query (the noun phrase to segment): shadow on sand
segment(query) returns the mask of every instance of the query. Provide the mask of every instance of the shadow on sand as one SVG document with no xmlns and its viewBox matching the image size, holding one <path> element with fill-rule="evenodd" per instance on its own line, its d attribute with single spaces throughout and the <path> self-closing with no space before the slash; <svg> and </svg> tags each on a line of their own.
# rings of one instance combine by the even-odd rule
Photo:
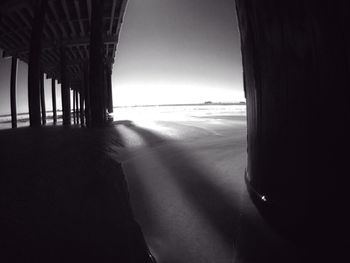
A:
<svg viewBox="0 0 350 263">
<path fill-rule="evenodd" d="M 0 158 L 1 162 L 0 189 L 0 262 L 148 262 L 147 249 L 141 232 L 132 215 L 125 179 L 120 164 L 111 158 L 108 153 L 112 144 L 121 146 L 118 135 L 112 127 L 106 127 L 99 129 L 88 129 L 54 127 L 47 127 L 38 129 L 28 128 L 0 131 Z"/>
<path fill-rule="evenodd" d="M 197 159 L 193 158 L 190 152 L 177 143 L 153 131 L 134 125 L 134 123 L 129 121 L 125 121 L 118 124 L 125 126 L 135 132 L 141 137 L 150 148 L 166 142 L 167 151 L 152 151 L 158 160 L 167 170 L 177 184 L 182 193 L 192 204 L 197 209 L 201 215 L 209 220 L 212 225 L 230 247 L 236 250 L 235 255 L 236 262 L 298 262 L 295 247 L 274 234 L 259 216 L 251 218 L 251 212 L 246 210 L 255 209 L 251 204 L 244 185 L 237 187 L 243 191 L 232 190 L 235 201 L 228 197 L 218 185 L 213 181 L 217 175 L 213 168 L 204 163 L 199 163 Z M 239 179 L 237 183 L 242 182 Z"/>
</svg>

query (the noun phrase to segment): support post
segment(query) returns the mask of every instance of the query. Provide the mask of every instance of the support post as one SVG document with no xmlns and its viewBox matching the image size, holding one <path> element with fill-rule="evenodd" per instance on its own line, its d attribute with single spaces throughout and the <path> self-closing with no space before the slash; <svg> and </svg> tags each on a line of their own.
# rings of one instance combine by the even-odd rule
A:
<svg viewBox="0 0 350 263">
<path fill-rule="evenodd" d="M 75 90 L 71 90 L 73 91 L 73 101 L 72 99 L 73 103 L 73 113 L 72 111 L 73 115 L 73 123 L 76 124 L 76 92 Z"/>
<path fill-rule="evenodd" d="M 350 1 L 315 1 L 273 0 L 263 3 L 259 0 L 236 0 L 238 18 L 241 35 L 241 45 L 247 106 L 247 122 L 248 134 L 247 138 L 248 162 L 246 181 L 250 195 L 263 216 L 279 232 L 295 242 L 306 254 L 305 262 L 323 262 L 338 261 L 335 256 L 340 259 L 342 254 L 337 243 L 329 244 L 323 240 L 340 240 L 347 235 L 340 235 L 348 225 L 343 208 L 347 199 L 339 184 L 343 182 L 342 177 L 348 169 L 348 150 L 349 135 L 347 126 L 349 118 L 349 106 L 347 93 L 350 82 L 349 73 L 350 33 L 347 25 L 350 23 Z"/>
<path fill-rule="evenodd" d="M 71 125 L 71 113 L 70 94 L 69 83 L 66 68 L 66 52 L 64 47 L 61 47 L 60 53 L 61 57 L 61 95 L 62 103 L 63 125 Z"/>
<path fill-rule="evenodd" d="M 11 80 L 10 87 L 11 107 L 11 118 L 12 128 L 17 128 L 17 114 L 16 99 L 16 95 L 17 75 L 17 59 L 16 57 L 12 57 L 11 66 Z"/>
<path fill-rule="evenodd" d="M 104 0 L 92 0 L 91 30 L 90 41 L 90 77 L 89 75 L 90 83 L 90 95 L 91 117 L 91 126 L 100 126 L 104 124 L 105 120 L 105 103 L 103 94 L 104 84 L 104 60 L 103 44 L 104 46 L 103 37 L 103 16 Z"/>
<path fill-rule="evenodd" d="M 113 102 L 112 85 L 112 74 L 111 65 L 108 65 L 106 68 L 106 73 L 107 91 L 107 108 L 109 113 L 113 113 Z"/>
<path fill-rule="evenodd" d="M 52 95 L 52 103 L 53 119 L 53 124 L 56 125 L 57 123 L 57 115 L 56 98 L 56 83 L 54 78 L 53 77 L 51 81 Z"/>
<path fill-rule="evenodd" d="M 40 94 L 41 108 L 42 124 L 45 125 L 46 123 L 46 113 L 45 96 L 45 92 L 44 77 L 44 73 L 41 73 L 40 80 Z"/>
<path fill-rule="evenodd" d="M 84 71 L 84 83 L 85 107 L 85 115 L 86 125 L 87 127 L 91 127 L 91 115 L 90 96 L 90 92 L 89 73 L 89 67 L 90 66 L 86 65 Z"/>
<path fill-rule="evenodd" d="M 47 7 L 47 0 L 38 1 L 38 5 L 36 6 L 33 20 L 31 36 L 29 57 L 28 74 L 28 97 L 29 111 L 30 127 L 37 127 L 41 125 L 40 110 L 40 92 L 39 88 L 40 80 L 40 65 L 41 45 L 42 33 L 43 35 L 44 20 Z"/>
<path fill-rule="evenodd" d="M 84 125 L 84 87 L 82 84 L 80 87 L 80 97 L 79 95 L 80 101 L 80 119 L 81 125 Z"/>
<path fill-rule="evenodd" d="M 75 91 L 76 96 L 75 94 L 76 103 L 75 101 L 76 107 L 76 122 L 78 125 L 80 121 L 79 114 L 80 116 L 79 101 L 79 93 L 77 89 Z"/>
</svg>

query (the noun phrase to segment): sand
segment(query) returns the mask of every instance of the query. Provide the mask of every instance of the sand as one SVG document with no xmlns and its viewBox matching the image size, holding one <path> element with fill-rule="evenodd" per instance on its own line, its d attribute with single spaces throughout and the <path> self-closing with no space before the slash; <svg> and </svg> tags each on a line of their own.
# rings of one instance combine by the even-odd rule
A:
<svg viewBox="0 0 350 263">
<path fill-rule="evenodd" d="M 134 220 L 140 225 L 148 245 L 159 263 L 246 262 L 299 262 L 298 252 L 291 243 L 274 233 L 260 216 L 248 196 L 243 178 L 246 162 L 246 125 L 245 116 L 214 114 L 191 117 L 177 115 L 176 121 L 170 121 L 165 118 L 152 119 L 141 116 L 132 120 L 119 120 L 107 128 L 90 130 L 75 128 L 50 128 L 38 129 L 22 128 L 15 131 L 7 130 L 0 132 L 1 184 L 1 245 L 18 252 L 18 240 L 24 244 L 25 252 L 34 254 L 40 250 L 44 240 L 48 241 L 43 248 L 53 253 L 62 246 L 66 249 L 67 241 L 71 250 L 75 250 L 77 244 L 86 243 L 77 255 L 96 250 L 95 256 L 104 251 L 105 257 L 117 257 L 120 251 L 143 251 L 142 236 Z"/>
<path fill-rule="evenodd" d="M 129 202 L 125 179 L 119 162 L 111 157 L 111 145 L 120 146 L 119 136 L 112 127 L 100 129 L 87 130 L 78 128 L 47 127 L 36 129 L 27 128 L 0 131 L 0 158 L 1 162 L 0 185 L 0 262 L 138 262 L 142 263 L 146 262 L 147 252 L 142 234 L 133 217 Z"/>
<path fill-rule="evenodd" d="M 246 125 L 245 116 L 227 116 L 214 115 L 201 117 L 178 119 L 174 121 L 141 120 L 120 122 L 116 127 L 126 148 L 119 157 L 128 182 L 132 206 L 137 220 L 140 224 L 153 253 L 160 263 L 201 262 L 215 263 L 238 262 L 299 262 L 298 253 L 292 244 L 275 234 L 258 214 L 247 193 L 243 177 L 246 166 Z"/>
</svg>

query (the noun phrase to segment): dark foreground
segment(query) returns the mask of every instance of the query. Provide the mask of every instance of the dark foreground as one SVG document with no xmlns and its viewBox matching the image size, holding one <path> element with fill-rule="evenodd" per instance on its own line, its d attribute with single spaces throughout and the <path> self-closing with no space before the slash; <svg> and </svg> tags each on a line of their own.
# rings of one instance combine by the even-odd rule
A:
<svg viewBox="0 0 350 263">
<path fill-rule="evenodd" d="M 204 118 L 191 118 L 180 121 L 120 121 L 108 127 L 96 129 L 64 128 L 60 127 L 35 129 L 26 128 L 0 131 L 0 158 L 1 162 L 0 191 L 0 262 L 102 262 L 149 263 L 148 250 L 143 237 L 159 263 L 257 263 L 302 262 L 295 246 L 275 233 L 262 219 L 248 196 L 243 178 L 246 161 L 246 126 L 245 117 L 212 116 Z M 144 236 L 134 218 L 133 212 L 142 229 Z"/>
<path fill-rule="evenodd" d="M 120 146 L 118 136 L 111 127 L 102 129 L 91 130 L 61 127 L 53 128 L 6 130 L 0 133 L 0 262 L 149 262 L 148 254 L 142 233 L 134 220 L 130 206 L 126 182 L 120 165 L 113 157 L 113 146 Z"/>
</svg>

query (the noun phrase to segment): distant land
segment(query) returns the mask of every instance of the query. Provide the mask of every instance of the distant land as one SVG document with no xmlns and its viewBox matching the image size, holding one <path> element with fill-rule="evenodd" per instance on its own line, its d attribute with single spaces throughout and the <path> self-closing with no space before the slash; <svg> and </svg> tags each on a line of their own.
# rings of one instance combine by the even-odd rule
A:
<svg viewBox="0 0 350 263">
<path fill-rule="evenodd" d="M 177 104 L 161 104 L 143 105 L 135 105 L 129 106 L 131 105 L 125 106 L 116 106 L 113 108 L 120 108 L 137 107 L 154 107 L 173 106 L 207 106 L 211 105 L 215 106 L 224 105 L 246 105 L 246 103 L 245 101 L 235 102 L 215 102 L 207 101 L 203 103 L 195 103 Z"/>
</svg>

